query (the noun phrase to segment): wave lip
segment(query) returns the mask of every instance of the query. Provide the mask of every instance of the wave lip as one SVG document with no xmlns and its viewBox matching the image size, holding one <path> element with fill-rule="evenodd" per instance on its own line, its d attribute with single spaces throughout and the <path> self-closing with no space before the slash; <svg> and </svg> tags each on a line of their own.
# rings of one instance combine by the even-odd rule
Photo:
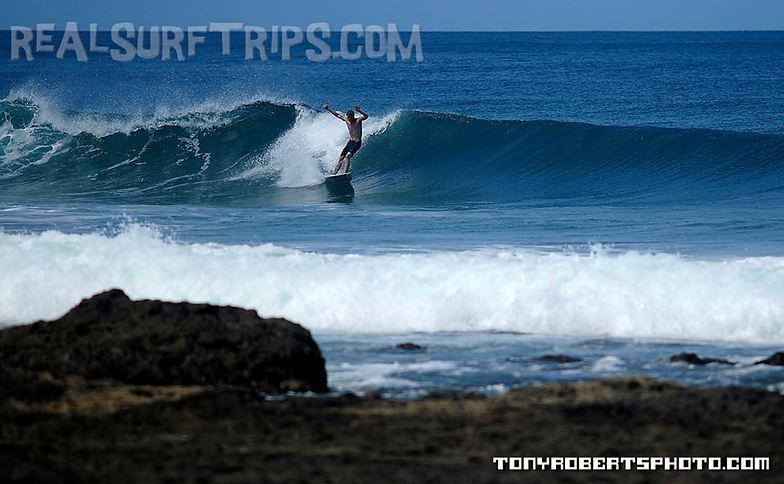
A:
<svg viewBox="0 0 784 484">
<path fill-rule="evenodd" d="M 268 245 L 183 244 L 164 239 L 153 229 L 133 224 L 116 236 L 97 234 L 69 235 L 54 231 L 33 235 L 0 234 L 0 264 L 8 276 L 0 279 L 0 324 L 7 325 L 58 317 L 83 298 L 112 287 L 121 288 L 132 297 L 228 304 L 255 309 L 264 316 L 284 316 L 318 331 L 352 333 L 395 333 L 457 331 L 507 331 L 560 335 L 580 335 L 757 343 L 784 343 L 784 257 L 765 257 L 725 260 L 694 260 L 675 255 L 628 252 L 611 256 L 599 250 L 588 256 L 571 253 L 544 253 L 520 249 L 362 256 L 312 253 Z"/>
<path fill-rule="evenodd" d="M 443 204 L 473 202 L 567 201 L 574 204 L 660 204 L 728 201 L 781 202 L 784 194 L 784 135 L 664 128 L 607 126 L 547 121 L 502 121 L 426 112 L 396 112 L 372 117 L 366 124 L 365 141 L 354 162 L 355 186 L 364 202 L 415 204 Z M 89 113 L 61 113 L 43 101 L 16 97 L 0 101 L 0 183 L 5 193 L 24 197 L 56 194 L 157 203 L 252 201 L 259 204 L 310 200 L 299 189 L 318 185 L 333 165 L 346 138 L 345 128 L 328 114 L 300 105 L 261 101 L 229 107 L 204 106 L 175 114 L 160 113 L 147 119 Z"/>
<path fill-rule="evenodd" d="M 457 115 L 406 111 L 384 134 L 367 145 L 362 164 L 357 161 L 357 172 L 369 178 L 367 184 L 378 188 L 380 199 L 467 200 L 502 202 L 545 200 L 568 200 L 573 203 L 678 203 L 780 197 L 784 192 L 784 180 L 780 175 L 784 165 L 784 136 L 687 129 L 609 126 L 547 121 L 504 121 L 475 119 Z"/>
</svg>

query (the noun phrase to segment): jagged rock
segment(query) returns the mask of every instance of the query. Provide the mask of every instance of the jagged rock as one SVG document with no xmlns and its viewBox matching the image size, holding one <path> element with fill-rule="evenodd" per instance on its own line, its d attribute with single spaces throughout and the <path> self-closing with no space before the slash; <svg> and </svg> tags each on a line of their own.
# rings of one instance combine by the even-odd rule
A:
<svg viewBox="0 0 784 484">
<path fill-rule="evenodd" d="M 507 357 L 506 361 L 515 363 L 524 362 L 540 361 L 545 362 L 550 362 L 562 364 L 571 363 L 582 361 L 582 358 L 573 357 L 568 355 L 556 354 L 553 355 L 547 354 L 540 356 L 515 356 Z"/>
<path fill-rule="evenodd" d="M 406 343 L 401 343 L 394 346 L 398 349 L 409 350 L 420 350 L 424 348 L 422 346 L 415 343 L 409 342 L 404 342 Z"/>
<path fill-rule="evenodd" d="M 695 365 L 706 365 L 712 363 L 734 365 L 737 363 L 725 359 L 715 358 L 701 358 L 695 353 L 683 353 L 670 357 L 669 361 L 672 363 L 680 362 Z"/>
<path fill-rule="evenodd" d="M 549 362 L 553 362 L 561 364 L 578 362 L 583 360 L 580 358 L 574 357 L 567 355 L 558 354 L 554 355 L 548 355 L 544 355 L 536 358 L 537 360 L 542 361 Z"/>
<path fill-rule="evenodd" d="M 64 393 L 67 386 L 64 382 L 55 380 L 47 373 L 38 373 L 22 369 L 4 367 L 0 367 L 0 401 L 10 398 L 13 398 L 21 401 L 34 402 L 45 401 L 60 398 Z"/>
<path fill-rule="evenodd" d="M 589 452 L 604 456 L 687 456 L 691 455 L 784 456 L 784 440 L 781 436 L 784 419 L 784 397 L 775 392 L 734 387 L 726 388 L 691 387 L 639 377 L 624 378 L 555 383 L 517 388 L 497 398 L 455 393 L 411 400 L 342 396 L 311 398 L 261 399 L 248 387 L 210 387 L 188 397 L 126 407 L 108 414 L 101 407 L 78 415 L 68 412 L 44 412 L 0 406 L 0 461 L 4 482 L 33 483 L 87 482 L 111 484 L 227 481 L 236 482 L 371 482 L 380 484 L 407 482 L 515 482 L 524 474 L 498 470 L 489 458 L 528 448 L 544 456 L 575 456 Z M 574 475 L 573 482 L 585 480 L 612 483 L 672 481 L 674 473 L 599 471 L 588 474 L 559 474 L 541 469 L 524 473 L 531 482 L 557 482 Z M 771 471 L 733 473 L 739 477 L 722 479 L 709 472 L 697 482 L 782 482 L 774 460 Z M 694 472 L 678 474 L 676 481 L 692 482 Z"/>
<path fill-rule="evenodd" d="M 327 384 L 324 360 L 317 345 L 305 328 L 283 319 L 262 319 L 254 311 L 234 307 L 203 304 L 161 302 L 157 300 L 132 301 L 120 290 L 114 289 L 84 300 L 58 320 L 10 328 L 0 331 L 0 360 L 10 380 L 18 382 L 20 378 L 13 373 L 46 374 L 59 381 L 70 375 L 77 375 L 87 380 L 104 380 L 140 385 L 235 385 L 250 386 L 266 392 L 301 391 L 326 392 Z M 57 385 L 42 381 L 37 385 L 57 394 Z M 29 384 L 25 392 L 36 389 Z"/>
<path fill-rule="evenodd" d="M 755 365 L 763 364 L 767 365 L 780 366 L 784 366 L 784 352 L 777 352 L 772 355 L 766 359 L 755 362 Z"/>
</svg>

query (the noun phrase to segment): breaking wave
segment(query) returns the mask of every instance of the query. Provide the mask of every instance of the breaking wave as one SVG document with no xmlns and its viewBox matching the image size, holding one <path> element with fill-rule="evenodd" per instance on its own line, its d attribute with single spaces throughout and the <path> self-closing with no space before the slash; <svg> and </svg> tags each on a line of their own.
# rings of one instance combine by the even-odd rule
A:
<svg viewBox="0 0 784 484">
<path fill-rule="evenodd" d="M 372 117 L 365 126 L 365 142 L 353 165 L 356 192 L 367 202 L 446 204 L 450 203 L 568 200 L 573 203 L 649 203 L 692 202 L 754 198 L 780 200 L 784 191 L 784 139 L 783 135 L 668 128 L 603 126 L 553 121 L 498 121 L 427 112 L 403 111 Z M 6 194 L 26 196 L 63 196 L 163 203 L 309 201 L 345 142 L 345 128 L 328 114 L 301 105 L 266 101 L 220 107 L 211 105 L 176 113 L 159 113 L 145 117 L 59 111 L 41 100 L 14 96 L 0 102 L 0 187 Z"/>
<path fill-rule="evenodd" d="M 565 335 L 594 335 L 764 343 L 784 343 L 784 258 L 764 257 L 723 260 L 695 260 L 672 254 L 654 254 L 632 251 L 610 256 L 598 248 L 589 254 L 539 252 L 528 249 L 494 249 L 373 255 L 312 253 L 270 245 L 236 245 L 185 243 L 168 240 L 153 228 L 131 224 L 118 234 L 66 234 L 56 231 L 25 235 L 0 233 L 0 264 L 5 274 L 0 280 L 0 325 L 16 324 L 42 318 L 56 318 L 84 298 L 113 286 L 123 289 L 133 298 L 155 298 L 227 304 L 256 309 L 262 315 L 287 317 L 317 331 L 360 333 L 371 332 L 510 331 Z"/>
</svg>

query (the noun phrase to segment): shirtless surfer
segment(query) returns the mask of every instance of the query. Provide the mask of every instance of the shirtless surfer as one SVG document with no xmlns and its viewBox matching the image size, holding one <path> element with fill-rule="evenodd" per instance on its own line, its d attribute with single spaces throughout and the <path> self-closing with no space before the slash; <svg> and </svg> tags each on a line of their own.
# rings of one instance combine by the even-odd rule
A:
<svg viewBox="0 0 784 484">
<path fill-rule="evenodd" d="M 345 168 L 344 173 L 349 173 L 351 160 L 361 146 L 362 141 L 362 122 L 370 117 L 361 109 L 360 105 L 356 105 L 355 110 L 360 113 L 360 117 L 356 118 L 354 110 L 348 110 L 345 116 L 333 110 L 326 103 L 322 107 L 333 115 L 346 123 L 349 133 L 349 140 L 343 149 L 332 173 L 333 175 L 338 173 L 345 161 Z"/>
</svg>

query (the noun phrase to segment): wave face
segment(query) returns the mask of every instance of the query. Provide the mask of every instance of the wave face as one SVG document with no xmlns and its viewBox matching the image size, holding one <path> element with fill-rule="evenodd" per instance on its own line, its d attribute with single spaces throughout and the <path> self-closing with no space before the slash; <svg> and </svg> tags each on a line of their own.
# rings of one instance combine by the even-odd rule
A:
<svg viewBox="0 0 784 484">
<path fill-rule="evenodd" d="M 547 334 L 663 338 L 765 343 L 784 343 L 784 258 L 749 258 L 726 261 L 700 261 L 667 254 L 647 254 L 633 251 L 611 256 L 599 250 L 585 254 L 492 249 L 458 252 L 398 253 L 371 256 L 312 253 L 270 245 L 183 244 L 164 239 L 152 228 L 132 224 L 116 235 L 63 233 L 52 230 L 35 235 L 0 234 L 0 266 L 5 270 L 0 282 L 0 326 L 59 316 L 83 298 L 111 287 L 120 287 L 132 297 L 229 304 L 255 309 L 265 316 L 284 316 L 318 331 L 349 333 L 358 332 L 514 331 Z"/>
<path fill-rule="evenodd" d="M 743 200 L 780 202 L 784 191 L 784 135 L 684 129 L 603 126 L 549 121 L 490 121 L 455 115 L 405 111 L 372 118 L 366 125 L 364 145 L 354 162 L 355 186 L 364 201 L 384 203 L 557 202 L 596 204 L 628 203 L 668 203 Z M 18 97 L 0 101 L 0 186 L 5 194 L 24 196 L 66 196 L 161 203 L 250 201 L 258 203 L 290 202 L 316 200 L 323 175 L 331 168 L 345 140 L 344 127 L 328 114 L 302 106 L 262 101 L 222 108 L 213 106 L 172 114 L 158 114 L 147 117 L 127 117 L 90 113 L 60 112 L 40 100 Z"/>
</svg>

